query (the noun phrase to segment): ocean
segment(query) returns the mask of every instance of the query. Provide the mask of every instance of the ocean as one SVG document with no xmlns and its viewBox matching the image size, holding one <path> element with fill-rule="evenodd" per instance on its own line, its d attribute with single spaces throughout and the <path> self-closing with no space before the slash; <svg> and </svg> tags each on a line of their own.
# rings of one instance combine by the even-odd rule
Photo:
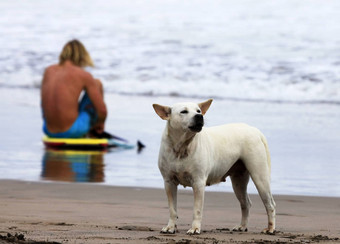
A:
<svg viewBox="0 0 340 244">
<path fill-rule="evenodd" d="M 340 2 L 333 0 L 247 1 L 195 0 L 183 1 L 173 0 L 97 1 L 89 0 L 33 1 L 5 0 L 0 2 L 0 92 L 2 100 L 0 104 L 0 135 L 0 179 L 14 179 L 40 181 L 59 181 L 94 182 L 102 184 L 147 187 L 163 187 L 162 179 L 157 167 L 157 157 L 161 133 L 165 125 L 152 110 L 152 102 L 167 105 L 181 101 L 202 101 L 208 98 L 214 98 L 213 104 L 206 116 L 207 126 L 236 122 L 244 122 L 260 128 L 268 138 L 272 156 L 272 186 L 274 194 L 284 194 L 330 196 L 340 196 L 340 184 L 337 180 L 340 172 L 339 162 L 340 154 L 340 29 Z M 42 136 L 39 91 L 44 67 L 58 62 L 58 56 L 64 44 L 71 39 L 78 39 L 84 43 L 97 66 L 87 70 L 104 83 L 105 97 L 109 111 L 107 130 L 135 142 L 138 138 L 147 145 L 140 155 L 134 150 L 109 152 L 104 154 L 82 155 L 57 155 L 46 152 L 41 141 Z M 230 181 L 207 189 L 219 191 L 232 191 Z M 250 184 L 249 192 L 256 193 L 254 186 Z"/>
</svg>

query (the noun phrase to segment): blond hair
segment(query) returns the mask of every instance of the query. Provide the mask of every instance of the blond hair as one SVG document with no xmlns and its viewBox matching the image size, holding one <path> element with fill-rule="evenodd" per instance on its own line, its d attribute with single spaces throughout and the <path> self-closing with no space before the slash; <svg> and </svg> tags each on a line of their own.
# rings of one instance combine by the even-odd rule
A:
<svg viewBox="0 0 340 244">
<path fill-rule="evenodd" d="M 91 58 L 84 45 L 79 41 L 75 39 L 66 43 L 59 57 L 59 64 L 62 65 L 65 61 L 69 60 L 70 61 L 75 65 L 76 65 L 80 67 L 92 66 L 93 68 L 94 64 Z"/>
</svg>

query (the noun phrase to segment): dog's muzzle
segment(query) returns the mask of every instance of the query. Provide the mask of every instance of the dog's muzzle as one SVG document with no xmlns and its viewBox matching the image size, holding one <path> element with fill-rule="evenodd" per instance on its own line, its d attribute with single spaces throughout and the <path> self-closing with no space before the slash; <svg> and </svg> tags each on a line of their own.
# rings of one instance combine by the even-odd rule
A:
<svg viewBox="0 0 340 244">
<path fill-rule="evenodd" d="M 191 126 L 189 126 L 189 129 L 194 132 L 199 132 L 201 131 L 204 124 L 204 122 L 203 115 L 199 114 L 196 114 L 193 118 L 193 122 Z"/>
</svg>

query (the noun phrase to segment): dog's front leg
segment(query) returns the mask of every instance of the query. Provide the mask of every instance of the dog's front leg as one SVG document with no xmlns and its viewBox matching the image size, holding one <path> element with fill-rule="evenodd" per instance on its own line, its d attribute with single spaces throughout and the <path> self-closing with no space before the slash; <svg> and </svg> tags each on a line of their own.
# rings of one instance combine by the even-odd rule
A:
<svg viewBox="0 0 340 244">
<path fill-rule="evenodd" d="M 174 234 L 177 230 L 176 222 L 178 217 L 177 214 L 177 185 L 171 182 L 164 181 L 165 189 L 167 195 L 170 215 L 170 219 L 169 217 L 168 225 L 161 230 L 161 233 Z"/>
<path fill-rule="evenodd" d="M 200 234 L 201 228 L 201 224 L 203 212 L 204 197 L 205 189 L 205 184 L 201 183 L 203 184 L 195 184 L 193 185 L 194 201 L 194 205 L 193 220 L 191 230 L 190 228 L 187 232 L 187 234 L 192 235 L 196 234 Z"/>
</svg>

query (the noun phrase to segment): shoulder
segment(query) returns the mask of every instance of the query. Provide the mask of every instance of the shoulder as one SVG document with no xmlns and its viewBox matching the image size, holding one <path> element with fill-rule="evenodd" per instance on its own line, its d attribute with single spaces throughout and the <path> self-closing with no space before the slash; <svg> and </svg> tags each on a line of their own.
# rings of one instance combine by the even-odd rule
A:
<svg viewBox="0 0 340 244">
<path fill-rule="evenodd" d="M 56 64 L 52 64 L 54 65 L 51 65 L 47 67 L 46 67 L 44 72 L 47 73 L 54 72 L 58 67 L 58 65 Z"/>
<path fill-rule="evenodd" d="M 92 86 L 96 83 L 94 78 L 91 73 L 79 67 L 74 67 L 74 71 L 73 69 L 72 72 L 73 77 L 81 83 L 82 83 L 82 85 L 88 88 Z"/>
<path fill-rule="evenodd" d="M 87 81 L 88 82 L 93 82 L 95 81 L 94 78 L 91 73 L 90 73 L 86 71 L 81 68 L 77 67 L 79 70 L 79 74 L 83 80 Z"/>
<path fill-rule="evenodd" d="M 70 63 L 66 63 L 64 67 L 67 71 L 67 73 L 72 74 L 74 76 L 81 78 L 81 80 L 88 81 L 90 81 L 94 79 L 91 74 L 82 68 Z"/>
<path fill-rule="evenodd" d="M 46 68 L 45 68 L 43 76 L 43 81 L 45 81 L 45 80 L 50 78 L 47 78 L 52 76 L 57 72 L 58 66 L 56 63 L 55 65 L 51 65 Z"/>
</svg>

